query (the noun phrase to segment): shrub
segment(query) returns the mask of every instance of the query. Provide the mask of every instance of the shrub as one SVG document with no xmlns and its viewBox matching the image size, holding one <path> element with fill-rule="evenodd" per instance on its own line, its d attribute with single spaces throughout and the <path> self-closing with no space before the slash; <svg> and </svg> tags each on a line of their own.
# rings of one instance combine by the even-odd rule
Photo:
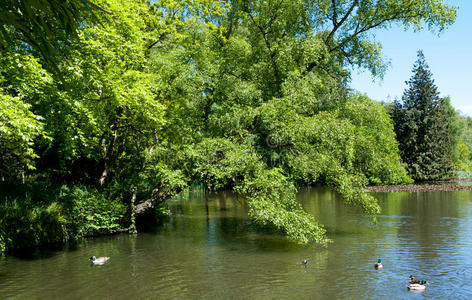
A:
<svg viewBox="0 0 472 300">
<path fill-rule="evenodd" d="M 114 233 L 124 228 L 126 208 L 119 200 L 110 200 L 93 189 L 77 186 L 71 187 L 64 185 L 57 189 L 51 188 L 50 198 L 32 199 L 31 193 L 25 193 L 23 197 L 18 197 L 13 200 L 6 198 L 0 206 L 0 247 L 1 251 L 30 248 L 40 245 L 62 242 L 79 239 L 86 236 Z"/>
</svg>

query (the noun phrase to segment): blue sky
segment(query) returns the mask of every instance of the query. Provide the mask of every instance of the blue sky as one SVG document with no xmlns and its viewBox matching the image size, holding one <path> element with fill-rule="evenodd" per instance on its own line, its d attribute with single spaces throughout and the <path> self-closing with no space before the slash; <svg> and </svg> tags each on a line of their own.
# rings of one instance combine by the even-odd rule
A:
<svg viewBox="0 0 472 300">
<path fill-rule="evenodd" d="M 352 72 L 352 78 L 351 87 L 379 101 L 392 101 L 396 98 L 400 98 L 407 86 L 405 82 L 411 77 L 413 65 L 417 58 L 416 54 L 419 49 L 423 50 L 425 57 L 441 96 L 450 96 L 452 105 L 466 115 L 472 116 L 472 0 L 451 0 L 446 2 L 459 7 L 457 21 L 439 36 L 425 29 L 420 32 L 404 31 L 402 27 L 393 26 L 392 28 L 375 32 L 376 40 L 382 43 L 384 56 L 391 62 L 383 80 L 373 79 L 368 71 Z"/>
</svg>

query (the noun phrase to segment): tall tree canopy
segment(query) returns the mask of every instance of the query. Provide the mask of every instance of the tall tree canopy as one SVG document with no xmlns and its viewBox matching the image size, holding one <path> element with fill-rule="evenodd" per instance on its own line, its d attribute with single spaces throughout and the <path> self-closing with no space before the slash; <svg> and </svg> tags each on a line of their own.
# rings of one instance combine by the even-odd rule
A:
<svg viewBox="0 0 472 300">
<path fill-rule="evenodd" d="M 404 93 L 402 102 L 396 101 L 392 114 L 402 159 L 406 162 L 410 173 L 417 181 L 436 180 L 447 178 L 452 170 L 453 140 L 455 134 L 453 134 L 452 119 L 454 111 L 450 106 L 447 98 L 441 98 L 432 78 L 432 74 L 429 69 L 422 51 L 418 51 L 418 59 L 414 65 L 412 78 L 406 83 L 410 86 Z"/>
<path fill-rule="evenodd" d="M 153 66 L 162 82 L 172 82 L 171 88 L 162 93 L 163 98 L 170 100 L 167 112 L 165 131 L 171 144 L 176 145 L 180 140 L 196 144 L 185 154 L 193 159 L 187 173 L 208 184 L 210 188 L 233 188 L 249 196 L 250 213 L 257 222 L 274 225 L 297 241 L 323 240 L 323 230 L 312 217 L 305 215 L 294 199 L 294 187 L 304 184 L 324 183 L 329 185 L 344 196 L 347 203 L 359 204 L 372 214 L 379 211 L 376 201 L 363 191 L 366 184 L 395 183 L 409 181 L 398 156 L 391 122 L 383 109 L 364 97 L 350 93 L 346 87 L 349 76 L 348 68 L 353 65 L 366 67 L 377 75 L 381 54 L 370 34 L 371 30 L 397 22 L 419 29 L 425 24 L 440 31 L 455 20 L 455 9 L 436 1 L 405 2 L 387 1 L 229 1 L 226 9 L 221 13 L 200 18 L 187 9 L 165 11 L 167 15 L 192 20 L 191 26 L 178 28 L 184 43 L 177 46 L 164 40 L 155 44 L 156 50 L 153 55 Z"/>
</svg>

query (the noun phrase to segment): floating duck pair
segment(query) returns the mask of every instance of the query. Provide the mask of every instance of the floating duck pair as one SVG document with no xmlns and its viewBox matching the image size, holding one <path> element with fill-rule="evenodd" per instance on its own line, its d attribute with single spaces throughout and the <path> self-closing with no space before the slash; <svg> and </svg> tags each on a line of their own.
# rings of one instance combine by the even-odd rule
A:
<svg viewBox="0 0 472 300">
<path fill-rule="evenodd" d="M 110 258 L 111 257 L 101 257 L 95 258 L 97 257 L 93 256 L 89 258 L 89 261 L 91 261 L 93 265 L 102 265 L 106 263 Z"/>
<path fill-rule="evenodd" d="M 429 284 L 426 280 L 415 280 L 415 279 L 414 275 L 410 275 L 410 279 L 408 287 L 409 290 L 417 290 L 417 291 L 426 289 L 426 285 Z M 381 259 L 378 259 L 378 262 L 374 264 L 374 268 L 377 269 L 381 269 L 383 266 L 381 262 Z"/>
<path fill-rule="evenodd" d="M 381 269 L 383 267 L 381 263 L 381 259 L 378 259 L 378 262 L 374 265 L 375 269 Z M 306 266 L 305 267 L 308 265 L 308 262 L 306 259 L 301 262 L 299 263 Z"/>
</svg>

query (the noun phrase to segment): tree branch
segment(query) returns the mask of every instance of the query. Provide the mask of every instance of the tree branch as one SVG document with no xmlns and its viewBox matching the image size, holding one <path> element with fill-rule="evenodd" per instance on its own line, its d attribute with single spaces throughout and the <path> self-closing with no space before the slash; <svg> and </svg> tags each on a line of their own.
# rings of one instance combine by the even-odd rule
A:
<svg viewBox="0 0 472 300">
<path fill-rule="evenodd" d="M 332 20 L 333 24 L 333 28 L 337 26 L 337 15 L 336 4 L 336 0 L 332 0 L 333 12 Z"/>
<path fill-rule="evenodd" d="M 343 17 L 339 22 L 340 23 L 336 23 L 326 39 L 325 42 L 328 46 L 330 40 L 334 37 L 335 32 L 340 28 L 347 19 L 357 5 L 358 4 L 358 0 L 354 0 L 354 1 L 346 13 Z M 334 13 L 336 11 L 335 4 L 335 0 L 332 0 Z M 334 15 L 333 17 L 333 24 L 334 22 Z"/>
<path fill-rule="evenodd" d="M 276 13 L 272 15 L 269 20 L 265 26 L 265 28 L 269 28 L 273 25 L 272 24 L 275 20 L 277 16 L 277 14 Z M 280 9 L 283 3 L 283 1 L 281 1 L 276 5 L 275 12 L 276 12 Z M 267 33 L 269 33 L 268 31 Z"/>
<path fill-rule="evenodd" d="M 267 33 L 266 31 L 261 25 L 257 23 L 251 13 L 248 10 L 248 15 L 253 23 L 259 30 L 261 33 L 266 46 L 269 52 L 269 56 L 271 61 L 274 73 L 275 80 L 276 82 L 277 88 L 281 88 L 280 87 L 281 82 L 280 75 L 275 59 L 275 52 L 272 51 L 270 42 L 269 41 L 267 37 Z"/>
<path fill-rule="evenodd" d="M 377 22 L 370 25 L 366 25 L 359 29 L 360 23 L 357 24 L 355 32 L 351 35 L 339 43 L 339 44 L 332 48 L 329 48 L 329 53 L 333 52 L 342 47 L 343 47 L 354 38 L 360 34 L 367 31 L 380 26 L 384 23 L 390 21 L 392 21 L 399 18 L 399 17 L 402 13 L 402 11 L 398 11 L 398 12 L 393 15 L 394 16 L 377 21 Z M 422 15 L 419 14 L 415 14 L 415 15 L 408 16 L 408 18 L 414 18 Z"/>
</svg>

